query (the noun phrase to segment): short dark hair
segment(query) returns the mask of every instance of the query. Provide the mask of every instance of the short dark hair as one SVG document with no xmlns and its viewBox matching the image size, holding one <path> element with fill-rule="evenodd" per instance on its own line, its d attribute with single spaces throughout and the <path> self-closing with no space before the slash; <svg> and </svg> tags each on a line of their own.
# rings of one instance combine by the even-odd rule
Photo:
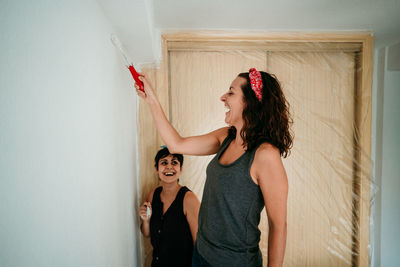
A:
<svg viewBox="0 0 400 267">
<path fill-rule="evenodd" d="M 184 158 L 182 154 L 171 154 L 168 149 L 167 147 L 164 147 L 158 151 L 155 157 L 154 162 L 155 160 L 155 165 L 154 165 L 158 171 L 158 166 L 159 160 L 168 156 L 171 155 L 176 158 L 180 162 L 180 166 L 182 169 L 183 163 Z"/>
</svg>

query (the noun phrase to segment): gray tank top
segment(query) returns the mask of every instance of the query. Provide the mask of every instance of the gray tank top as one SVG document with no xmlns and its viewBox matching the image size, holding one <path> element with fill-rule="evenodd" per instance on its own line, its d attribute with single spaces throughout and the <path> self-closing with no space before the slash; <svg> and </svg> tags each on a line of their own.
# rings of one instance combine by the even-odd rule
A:
<svg viewBox="0 0 400 267">
<path fill-rule="evenodd" d="M 227 137 L 223 142 L 219 151 L 216 156 L 212 159 L 207 168 L 207 176 L 202 199 L 199 215 L 199 227 L 197 237 L 197 247 L 200 254 L 210 264 L 215 267 L 254 266 L 262 266 L 262 256 L 259 248 L 260 234 L 258 227 L 260 220 L 260 214 L 264 206 L 264 202 L 261 190 L 253 181 L 250 175 L 250 170 L 254 157 L 256 151 L 258 147 L 251 151 L 246 151 L 242 156 L 232 163 L 228 165 L 224 165 L 219 162 L 220 157 L 229 145 L 232 140 Z"/>
</svg>

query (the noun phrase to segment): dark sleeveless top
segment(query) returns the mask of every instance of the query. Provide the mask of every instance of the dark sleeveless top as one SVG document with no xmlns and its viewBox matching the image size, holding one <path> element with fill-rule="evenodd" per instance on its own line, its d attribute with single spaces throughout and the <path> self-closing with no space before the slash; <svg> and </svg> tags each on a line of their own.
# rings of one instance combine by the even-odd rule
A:
<svg viewBox="0 0 400 267">
<path fill-rule="evenodd" d="M 187 191 L 191 191 L 186 187 L 181 187 L 175 199 L 163 216 L 163 204 L 161 201 L 160 194 L 162 191 L 162 187 L 158 187 L 154 193 L 152 201 L 152 215 L 150 219 L 150 229 L 151 243 L 153 247 L 153 254 L 152 267 L 160 266 L 167 267 L 171 266 L 182 267 L 191 266 L 191 261 L 193 250 L 193 241 L 189 225 L 183 210 L 183 203 L 184 197 Z"/>
<path fill-rule="evenodd" d="M 257 147 L 251 151 L 246 151 L 242 156 L 232 163 L 227 165 L 220 164 L 219 159 L 222 154 L 233 140 L 227 137 L 223 142 L 216 156 L 212 159 L 207 168 L 207 175 L 199 215 L 199 228 L 196 241 L 198 250 L 200 254 L 208 263 L 214 267 L 228 267 L 262 266 L 262 256 L 259 248 L 260 234 L 258 227 L 260 220 L 260 214 L 264 206 L 264 200 L 259 186 L 255 184 L 250 175 L 250 168 L 252 164 Z"/>
</svg>

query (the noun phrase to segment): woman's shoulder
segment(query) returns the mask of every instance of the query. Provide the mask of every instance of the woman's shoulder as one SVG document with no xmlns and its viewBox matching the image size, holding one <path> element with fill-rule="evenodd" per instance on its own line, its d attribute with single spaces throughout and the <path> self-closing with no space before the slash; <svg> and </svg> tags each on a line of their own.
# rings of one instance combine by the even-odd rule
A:
<svg viewBox="0 0 400 267">
<path fill-rule="evenodd" d="M 190 207 L 199 205 L 200 203 L 196 195 L 195 195 L 189 188 L 185 194 L 184 199 L 184 205 Z"/>
<path fill-rule="evenodd" d="M 287 183 L 286 176 L 284 168 L 279 149 L 275 146 L 269 143 L 264 143 L 259 146 L 256 152 L 254 159 L 254 174 L 258 181 L 259 186 L 261 184 L 261 180 L 265 181 L 269 181 L 268 183 L 272 181 L 275 184 L 282 184 Z"/>
<path fill-rule="evenodd" d="M 260 163 L 270 162 L 272 161 L 281 160 L 280 152 L 278 148 L 270 143 L 266 142 L 265 142 L 258 146 L 255 153 L 254 161 Z"/>
<path fill-rule="evenodd" d="M 197 197 L 194 192 L 193 192 L 188 188 L 186 186 L 183 188 L 186 188 L 185 192 L 186 190 L 186 192 L 184 196 L 185 201 L 186 200 L 189 200 L 190 201 L 194 199 L 195 200 L 197 200 Z"/>
<path fill-rule="evenodd" d="M 260 144 L 258 148 L 259 151 L 276 152 L 280 153 L 279 152 L 279 149 L 275 146 L 272 144 L 268 142 L 264 142 Z"/>
</svg>

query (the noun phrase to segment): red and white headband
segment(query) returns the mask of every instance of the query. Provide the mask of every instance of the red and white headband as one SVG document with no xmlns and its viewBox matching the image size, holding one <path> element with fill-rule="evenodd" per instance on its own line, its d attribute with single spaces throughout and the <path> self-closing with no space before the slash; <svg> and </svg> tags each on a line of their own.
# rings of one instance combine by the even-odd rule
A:
<svg viewBox="0 0 400 267">
<path fill-rule="evenodd" d="M 257 98 L 261 103 L 262 100 L 262 91 L 263 87 L 262 78 L 260 72 L 255 69 L 256 68 L 251 68 L 249 71 L 249 76 L 252 90 L 254 91 Z"/>
</svg>

